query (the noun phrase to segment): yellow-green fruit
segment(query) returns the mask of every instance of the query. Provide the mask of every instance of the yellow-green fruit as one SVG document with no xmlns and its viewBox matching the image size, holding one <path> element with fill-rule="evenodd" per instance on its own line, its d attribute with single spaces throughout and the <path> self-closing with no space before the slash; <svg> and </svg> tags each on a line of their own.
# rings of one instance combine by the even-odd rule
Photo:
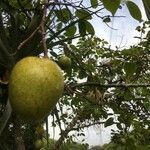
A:
<svg viewBox="0 0 150 150">
<path fill-rule="evenodd" d="M 68 57 L 64 55 L 63 55 L 59 58 L 58 62 L 59 66 L 63 69 L 68 69 L 71 65 L 71 59 Z"/>
<path fill-rule="evenodd" d="M 42 140 L 42 147 L 47 147 L 47 140 L 44 138 L 42 138 L 41 142 Z"/>
<path fill-rule="evenodd" d="M 39 139 L 35 141 L 35 148 L 38 149 L 42 148 L 42 140 Z"/>
<path fill-rule="evenodd" d="M 64 80 L 62 72 L 58 65 L 53 61 L 47 58 L 30 57 L 26 57 L 18 62 L 14 67 L 11 73 L 10 79 L 9 82 L 9 99 L 13 110 L 21 119 L 26 120 L 40 120 L 47 116 L 55 105 L 60 97 L 63 91 L 64 85 Z"/>
<path fill-rule="evenodd" d="M 41 148 L 40 150 L 47 150 L 45 148 Z"/>
</svg>

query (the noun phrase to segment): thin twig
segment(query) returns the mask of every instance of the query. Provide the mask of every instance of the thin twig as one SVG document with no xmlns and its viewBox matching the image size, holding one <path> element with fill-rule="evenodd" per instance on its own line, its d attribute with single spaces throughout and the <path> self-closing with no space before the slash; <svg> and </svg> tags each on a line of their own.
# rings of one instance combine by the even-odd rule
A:
<svg viewBox="0 0 150 150">
<path fill-rule="evenodd" d="M 60 137 L 57 141 L 54 147 L 54 150 L 59 150 L 61 145 L 65 139 L 68 135 L 68 134 L 73 128 L 77 122 L 78 118 L 79 120 L 79 115 L 77 114 L 72 120 L 65 130 L 63 131 Z"/>
<path fill-rule="evenodd" d="M 37 27 L 32 33 L 29 37 L 22 42 L 21 42 L 17 48 L 17 50 L 20 50 L 31 38 L 32 40 L 32 38 L 39 29 L 39 27 Z"/>
<path fill-rule="evenodd" d="M 97 82 L 85 82 L 81 83 L 75 84 L 71 86 L 72 88 L 86 86 L 93 86 L 104 87 L 108 88 L 115 87 L 131 87 L 135 88 L 142 87 L 150 87 L 150 84 L 123 84 L 125 83 L 117 84 L 101 84 Z"/>
<path fill-rule="evenodd" d="M 45 29 L 46 15 L 47 11 L 47 6 L 45 2 L 43 10 L 43 15 L 40 26 L 41 31 L 42 41 L 44 52 L 44 56 L 47 57 L 48 57 L 48 51 L 46 41 L 46 37 L 45 39 L 46 34 Z"/>
</svg>

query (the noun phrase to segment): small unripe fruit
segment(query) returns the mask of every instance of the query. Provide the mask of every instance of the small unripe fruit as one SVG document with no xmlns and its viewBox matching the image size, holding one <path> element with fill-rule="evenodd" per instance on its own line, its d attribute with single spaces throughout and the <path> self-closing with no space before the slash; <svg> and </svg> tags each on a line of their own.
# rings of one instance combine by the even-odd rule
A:
<svg viewBox="0 0 150 150">
<path fill-rule="evenodd" d="M 42 148 L 42 140 L 39 139 L 35 141 L 35 148 L 38 149 Z"/>
<path fill-rule="evenodd" d="M 41 148 L 40 150 L 47 150 L 45 148 Z"/>
<path fill-rule="evenodd" d="M 65 70 L 66 69 L 68 69 L 71 65 L 71 59 L 68 57 L 64 55 L 60 56 L 60 58 L 58 60 L 58 64 L 61 68 Z"/>
<path fill-rule="evenodd" d="M 22 120 L 29 121 L 27 120 L 36 121 L 41 120 L 48 115 L 53 108 L 56 104 L 62 94 L 64 86 L 64 81 L 63 74 L 59 66 L 53 61 L 47 58 L 30 57 L 26 57 L 18 62 L 14 67 L 11 73 L 9 83 L 9 99 L 14 113 L 18 115 Z"/>
</svg>

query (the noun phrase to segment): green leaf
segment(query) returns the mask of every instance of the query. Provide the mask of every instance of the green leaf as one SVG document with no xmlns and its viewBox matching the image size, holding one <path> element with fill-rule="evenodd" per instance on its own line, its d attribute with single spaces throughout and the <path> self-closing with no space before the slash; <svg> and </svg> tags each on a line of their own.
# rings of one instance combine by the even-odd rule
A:
<svg viewBox="0 0 150 150">
<path fill-rule="evenodd" d="M 150 111 L 150 97 L 148 97 L 144 103 L 145 108 L 149 111 Z"/>
<path fill-rule="evenodd" d="M 117 123 L 116 125 L 119 130 L 122 130 L 123 129 L 121 123 Z"/>
<path fill-rule="evenodd" d="M 28 9 L 32 8 L 32 6 L 31 2 L 30 2 L 27 0 L 23 0 L 19 2 L 21 3 L 21 4 L 24 8 L 28 8 Z M 20 8 L 20 5 L 18 4 L 18 0 L 8 0 L 9 4 L 13 7 L 16 8 Z"/>
<path fill-rule="evenodd" d="M 81 20 L 80 19 L 78 23 L 79 31 L 79 32 L 81 36 L 85 36 L 86 32 L 86 26 L 85 21 Z"/>
<path fill-rule="evenodd" d="M 110 17 L 105 17 L 103 20 L 103 22 L 107 23 L 111 22 L 111 21 Z"/>
<path fill-rule="evenodd" d="M 90 34 L 94 35 L 95 33 L 95 31 L 91 23 L 87 21 L 85 21 L 86 29 L 86 31 Z"/>
<path fill-rule="evenodd" d="M 135 3 L 131 1 L 127 1 L 127 3 L 126 4 L 131 16 L 135 19 L 139 21 L 141 21 L 142 16 L 141 13 L 141 12 L 139 8 Z"/>
<path fill-rule="evenodd" d="M 75 35 L 73 34 L 75 34 L 77 29 L 75 25 L 70 27 L 66 30 L 65 34 L 67 37 L 71 37 Z"/>
<path fill-rule="evenodd" d="M 136 63 L 132 62 L 126 62 L 124 65 L 124 71 L 125 71 L 127 76 L 132 76 L 135 72 L 137 68 Z"/>
<path fill-rule="evenodd" d="M 113 117 L 109 117 L 111 118 L 107 119 L 104 125 L 104 127 L 110 126 L 114 124 L 114 118 Z"/>
<path fill-rule="evenodd" d="M 98 0 L 90 0 L 91 4 L 91 5 L 93 8 L 97 8 L 98 4 Z"/>
<path fill-rule="evenodd" d="M 150 20 L 150 0 L 142 0 L 145 10 L 148 20 Z"/>
<path fill-rule="evenodd" d="M 58 57 L 57 53 L 53 52 L 55 51 L 50 51 L 50 54 L 55 57 L 57 58 Z"/>
<path fill-rule="evenodd" d="M 71 16 L 71 12 L 67 9 L 63 8 L 65 9 L 57 10 L 56 9 L 55 13 L 58 19 L 59 20 L 63 22 L 65 22 L 69 21 Z"/>
<path fill-rule="evenodd" d="M 92 19 L 92 18 L 91 14 L 87 11 L 82 9 L 78 9 L 78 11 L 77 9 L 75 13 L 76 15 L 79 19 L 86 19 L 84 20 L 88 19 L 86 20 L 91 19 Z"/>
<path fill-rule="evenodd" d="M 102 0 L 103 4 L 106 9 L 112 13 L 112 15 L 114 15 L 119 7 L 121 2 L 121 0 Z"/>
</svg>

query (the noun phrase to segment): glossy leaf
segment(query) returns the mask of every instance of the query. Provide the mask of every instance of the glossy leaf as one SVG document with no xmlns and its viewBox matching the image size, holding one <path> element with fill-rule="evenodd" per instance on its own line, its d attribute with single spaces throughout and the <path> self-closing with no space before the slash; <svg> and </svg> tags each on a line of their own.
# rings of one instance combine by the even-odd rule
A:
<svg viewBox="0 0 150 150">
<path fill-rule="evenodd" d="M 106 9 L 112 13 L 112 15 L 114 15 L 119 7 L 121 2 L 121 0 L 102 0 L 103 4 Z"/>
<path fill-rule="evenodd" d="M 139 21 L 141 21 L 142 17 L 141 12 L 139 8 L 135 3 L 131 1 L 127 1 L 127 3 L 126 4 L 131 16 L 135 19 Z"/>
</svg>

